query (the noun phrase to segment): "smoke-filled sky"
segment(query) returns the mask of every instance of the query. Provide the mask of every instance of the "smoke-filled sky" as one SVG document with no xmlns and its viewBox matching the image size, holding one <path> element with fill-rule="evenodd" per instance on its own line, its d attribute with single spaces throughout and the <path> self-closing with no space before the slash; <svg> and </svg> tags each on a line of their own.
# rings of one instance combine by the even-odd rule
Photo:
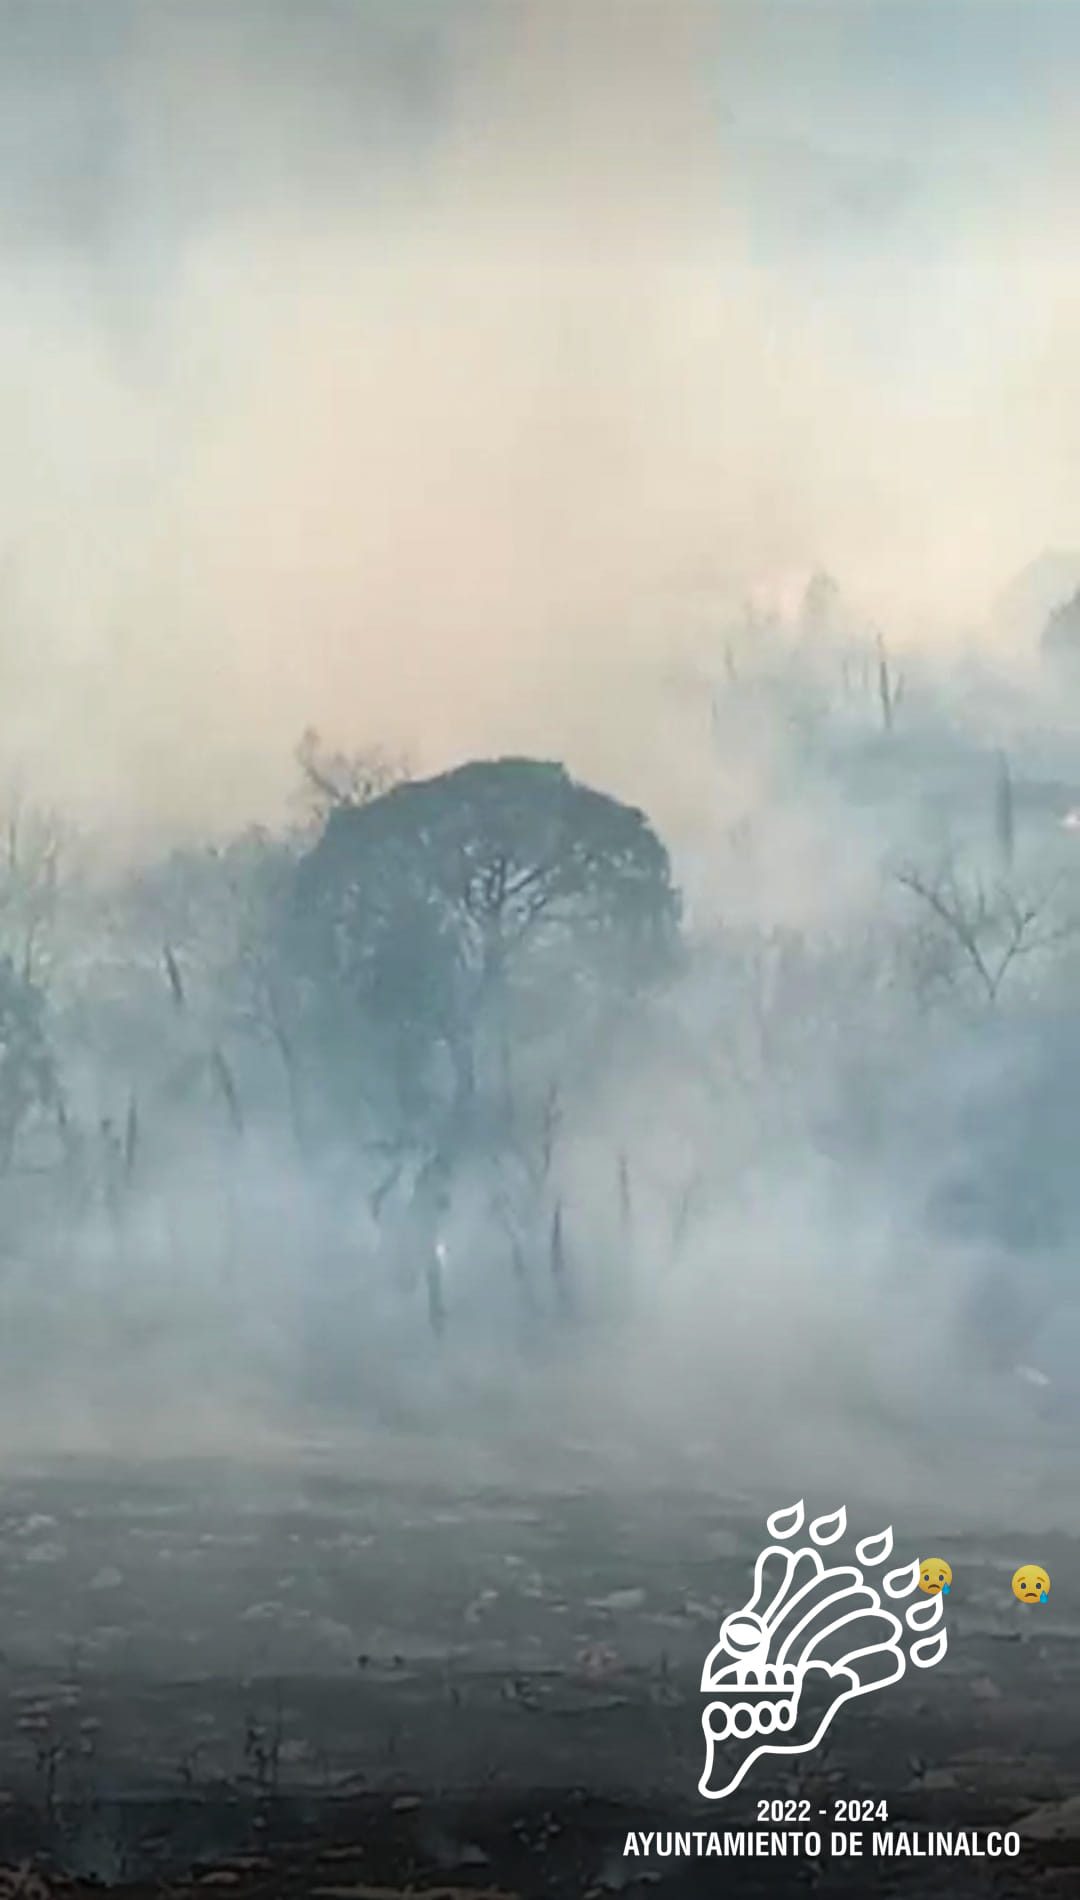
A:
<svg viewBox="0 0 1080 1900">
<path fill-rule="evenodd" d="M 902 643 L 976 625 L 999 587 L 1040 549 L 1080 542 L 1080 136 L 1075 108 L 1080 10 L 1059 0 L 860 0 L 683 7 L 677 0 L 505 0 L 504 4 L 236 1 L 0 0 L 0 420 L 3 432 L 4 769 L 95 821 L 171 827 L 276 814 L 301 728 L 315 723 L 338 745 L 376 744 L 431 768 L 471 752 L 538 751 L 660 807 L 665 717 L 656 684 L 701 633 L 702 590 L 733 594 L 824 562 Z"/>
</svg>

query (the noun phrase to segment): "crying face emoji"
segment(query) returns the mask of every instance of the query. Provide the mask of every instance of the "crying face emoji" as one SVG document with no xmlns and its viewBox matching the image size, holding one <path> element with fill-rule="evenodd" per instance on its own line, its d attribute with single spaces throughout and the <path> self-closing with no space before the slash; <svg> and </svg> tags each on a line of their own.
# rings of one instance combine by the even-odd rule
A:
<svg viewBox="0 0 1080 1900">
<path fill-rule="evenodd" d="M 928 1596 L 944 1595 L 950 1592 L 952 1581 L 952 1571 L 947 1561 L 936 1557 L 932 1557 L 921 1561 L 919 1568 L 918 1588 Z"/>
<path fill-rule="evenodd" d="M 1036 1564 L 1028 1564 L 1020 1567 L 1015 1573 L 1012 1579 L 1012 1591 L 1017 1600 L 1025 1604 L 1046 1603 L 1050 1592 L 1050 1579 L 1045 1569 Z"/>
</svg>

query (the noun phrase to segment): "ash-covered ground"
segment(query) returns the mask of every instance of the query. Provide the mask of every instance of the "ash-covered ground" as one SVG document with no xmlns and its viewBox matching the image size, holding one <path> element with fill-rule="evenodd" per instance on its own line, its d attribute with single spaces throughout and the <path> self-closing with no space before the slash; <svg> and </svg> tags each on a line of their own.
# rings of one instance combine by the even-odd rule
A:
<svg viewBox="0 0 1080 1900">
<path fill-rule="evenodd" d="M 1078 1691 L 1080 1687 L 1080 1575 L 1076 1539 L 1059 1532 L 934 1526 L 955 1573 L 946 1660 L 839 1715 L 824 1747 L 782 1771 L 763 1762 L 729 1801 L 702 1801 L 701 1667 L 726 1612 L 745 1601 L 765 1515 L 755 1501 L 599 1478 L 587 1463 L 510 1483 L 464 1457 L 457 1478 L 371 1470 L 325 1445 L 279 1462 L 130 1464 L 66 1460 L 6 1477 L 0 1495 L 0 1623 L 3 1649 L 0 1736 L 0 1893 L 85 1892 L 93 1883 L 144 1894 L 202 1889 L 363 1897 L 402 1892 L 515 1894 L 871 1892 L 928 1895 L 1075 1893 L 1080 1879 Z M 627 1830 L 755 1826 L 760 1799 L 780 1794 L 811 1800 L 813 1814 L 855 1795 L 886 1802 L 894 1828 L 1020 1828 L 1022 1859 L 846 1862 L 624 1858 Z M 1039 1556 L 1054 1580 L 1050 1604 L 1033 1612 L 1014 1602 L 1008 1580 L 1022 1555 Z M 923 1526 L 895 1521 L 896 1551 L 919 1550 Z"/>
</svg>

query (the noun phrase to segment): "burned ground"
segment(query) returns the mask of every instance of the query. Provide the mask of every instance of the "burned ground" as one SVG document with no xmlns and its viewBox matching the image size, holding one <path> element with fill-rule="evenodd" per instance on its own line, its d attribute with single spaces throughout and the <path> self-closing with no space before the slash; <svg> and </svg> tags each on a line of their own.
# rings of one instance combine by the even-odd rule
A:
<svg viewBox="0 0 1080 1900">
<path fill-rule="evenodd" d="M 138 1895 L 219 1887 L 239 1895 L 427 1893 L 583 1894 L 653 1887 L 680 1897 L 715 1887 L 746 1895 L 802 1891 L 954 1895 L 1075 1892 L 1080 1876 L 1080 1828 L 1067 1807 L 1080 1765 L 1075 1712 L 1080 1675 L 1080 1578 L 1073 1539 L 1044 1536 L 1038 1549 L 1055 1582 L 1046 1613 L 1023 1612 L 1008 1592 L 1018 1538 L 958 1531 L 948 1541 L 956 1579 L 946 1661 L 842 1718 L 799 1776 L 761 1771 L 718 1811 L 695 1794 L 701 1767 L 700 1668 L 724 1612 L 741 1599 L 760 1540 L 760 1513 L 745 1501 L 579 1482 L 505 1488 L 482 1478 L 448 1485 L 343 1473 L 320 1455 L 282 1469 L 176 1465 L 154 1469 L 68 1463 L 6 1481 L 2 1497 L 0 1607 L 3 1628 L 0 1847 L 10 1894 L 81 1893 L 102 1885 Z M 798 1863 L 623 1859 L 627 1830 L 749 1826 L 762 1796 L 796 1790 L 817 1804 L 861 1794 L 887 1801 L 893 1827 L 1022 1827 L 1022 1861 L 875 1862 L 872 1868 Z"/>
</svg>

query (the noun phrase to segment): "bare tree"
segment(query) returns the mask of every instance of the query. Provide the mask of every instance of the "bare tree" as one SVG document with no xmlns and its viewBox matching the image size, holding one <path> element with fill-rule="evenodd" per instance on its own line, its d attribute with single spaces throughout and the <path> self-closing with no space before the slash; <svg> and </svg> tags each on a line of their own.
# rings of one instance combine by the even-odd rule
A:
<svg viewBox="0 0 1080 1900">
<path fill-rule="evenodd" d="M 70 836 L 58 815 L 53 810 L 28 804 L 18 787 L 9 792 L 0 822 L 0 934 L 4 949 L 27 980 L 38 980 L 48 959 L 50 934 L 57 920 L 63 860 Z"/>
<path fill-rule="evenodd" d="M 1055 919 L 1052 912 L 1053 887 L 1038 898 L 1019 896 L 1006 880 L 998 879 L 988 886 L 978 874 L 963 880 L 952 862 L 932 878 L 909 866 L 897 873 L 897 882 L 920 901 L 971 972 L 989 1005 L 997 1002 L 1006 976 L 1017 960 L 1045 950 L 1075 934 L 1076 923 Z"/>
<path fill-rule="evenodd" d="M 315 729 L 307 728 L 301 737 L 295 755 L 302 777 L 304 799 L 310 820 L 322 824 L 333 810 L 363 806 L 410 777 L 405 761 L 390 759 L 376 748 L 347 753 L 328 749 Z"/>
<path fill-rule="evenodd" d="M 5 1173 L 12 1167 L 19 1135 L 35 1115 L 55 1114 L 63 1106 L 55 1064 L 44 1024 L 44 998 L 40 989 L 6 956 L 0 954 L 0 1173 Z"/>
<path fill-rule="evenodd" d="M 1013 787 L 1008 759 L 1004 751 L 998 754 L 994 804 L 995 830 L 997 845 L 1002 864 L 1006 872 L 1011 871 L 1015 853 L 1015 821 Z"/>
<path fill-rule="evenodd" d="M 880 632 L 876 635 L 878 696 L 881 708 L 883 727 L 888 732 L 892 732 L 904 689 L 904 677 L 893 672 L 883 637 Z"/>
</svg>

